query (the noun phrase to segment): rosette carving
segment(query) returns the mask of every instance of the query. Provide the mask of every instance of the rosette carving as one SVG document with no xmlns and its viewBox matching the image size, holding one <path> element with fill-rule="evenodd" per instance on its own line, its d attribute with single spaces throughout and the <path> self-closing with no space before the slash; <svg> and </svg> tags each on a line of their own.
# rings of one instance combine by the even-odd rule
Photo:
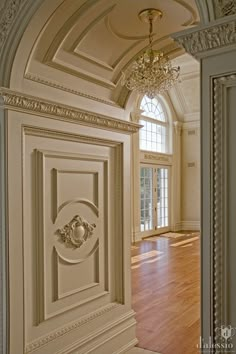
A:
<svg viewBox="0 0 236 354">
<path fill-rule="evenodd" d="M 57 230 L 57 235 L 59 235 L 62 241 L 63 242 L 69 246 L 74 248 L 78 248 L 82 246 L 88 239 L 92 237 L 94 229 L 96 228 L 96 224 L 91 224 L 88 222 L 82 217 L 78 215 L 75 215 L 72 220 L 62 228 Z"/>
</svg>

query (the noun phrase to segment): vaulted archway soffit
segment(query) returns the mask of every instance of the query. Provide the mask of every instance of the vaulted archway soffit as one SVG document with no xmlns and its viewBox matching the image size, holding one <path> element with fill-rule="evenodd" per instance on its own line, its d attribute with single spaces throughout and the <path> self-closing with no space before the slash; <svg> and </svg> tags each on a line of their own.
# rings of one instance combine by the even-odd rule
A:
<svg viewBox="0 0 236 354">
<path fill-rule="evenodd" d="M 121 72 L 126 70 L 135 57 L 148 45 L 147 30 L 146 25 L 140 22 L 137 15 L 139 11 L 148 6 L 153 6 L 152 1 L 147 2 L 143 0 L 130 6 L 128 2 L 124 0 L 116 1 L 99 0 L 77 1 L 73 0 L 69 1 L 56 0 L 50 3 L 50 9 L 38 28 L 38 32 L 34 34 L 34 43 L 29 55 L 25 60 L 24 66 L 22 66 L 24 79 L 90 98 L 96 98 L 103 103 L 108 103 L 112 105 L 120 105 L 120 82 Z M 155 47 L 174 57 L 183 52 L 181 48 L 169 38 L 171 34 L 177 31 L 194 26 L 199 22 L 198 10 L 194 1 L 173 0 L 169 2 L 160 2 L 160 7 L 164 14 L 162 21 L 155 27 L 156 34 L 154 38 Z M 47 6 L 46 1 L 38 0 L 41 5 L 39 11 L 45 14 Z M 18 0 L 13 2 L 9 0 L 8 3 L 19 3 L 17 14 L 23 3 L 29 1 Z M 11 79 L 13 84 L 15 75 L 14 70 Z M 17 74 L 19 80 L 19 66 Z M 39 24 L 35 22 L 36 28 Z M 17 15 L 13 12 L 13 17 Z"/>
</svg>

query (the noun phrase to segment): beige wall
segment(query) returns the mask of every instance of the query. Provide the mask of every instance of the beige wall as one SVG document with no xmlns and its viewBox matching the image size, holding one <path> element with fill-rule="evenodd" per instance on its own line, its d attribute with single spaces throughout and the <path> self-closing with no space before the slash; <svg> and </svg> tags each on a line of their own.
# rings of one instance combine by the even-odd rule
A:
<svg viewBox="0 0 236 354">
<path fill-rule="evenodd" d="M 183 124 L 182 139 L 182 147 L 181 178 L 182 194 L 181 196 L 182 200 L 181 202 L 182 206 L 182 229 L 199 229 L 200 225 L 200 132 L 199 123 L 192 127 L 187 124 Z"/>
</svg>

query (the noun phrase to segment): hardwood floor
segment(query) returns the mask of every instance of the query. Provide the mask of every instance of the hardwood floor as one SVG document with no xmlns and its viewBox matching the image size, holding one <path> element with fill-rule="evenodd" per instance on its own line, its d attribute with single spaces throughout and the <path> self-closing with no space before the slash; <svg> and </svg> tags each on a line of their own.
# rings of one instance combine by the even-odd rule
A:
<svg viewBox="0 0 236 354">
<path fill-rule="evenodd" d="M 197 233 L 191 235 L 174 238 L 159 237 L 153 241 L 147 240 L 136 243 L 132 248 L 132 275 L 133 307 L 136 313 L 137 325 L 137 337 L 139 341 L 138 347 L 163 354 L 198 354 L 199 352 L 196 346 L 199 342 L 200 330 L 200 242 Z"/>
</svg>

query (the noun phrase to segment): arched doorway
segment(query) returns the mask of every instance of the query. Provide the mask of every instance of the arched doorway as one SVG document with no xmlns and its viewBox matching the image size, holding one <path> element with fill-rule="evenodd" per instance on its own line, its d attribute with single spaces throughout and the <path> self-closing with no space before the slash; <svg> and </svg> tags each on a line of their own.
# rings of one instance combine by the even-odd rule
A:
<svg viewBox="0 0 236 354">
<path fill-rule="evenodd" d="M 26 328 L 28 323 L 23 315 L 27 302 L 24 298 L 23 285 L 23 270 L 31 268 L 23 267 L 22 256 L 14 241 L 19 239 L 19 233 L 22 229 L 22 203 L 16 204 L 17 198 L 21 198 L 21 171 L 12 169 L 9 164 L 9 155 L 17 157 L 15 167 L 25 159 L 18 155 L 25 142 L 19 143 L 20 133 L 15 131 L 9 124 L 9 110 L 12 116 L 19 114 L 27 121 L 29 110 L 34 117 L 29 126 L 38 121 L 45 122 L 49 115 L 52 119 L 50 129 L 55 130 L 55 115 L 58 128 L 63 118 L 69 119 L 71 125 L 77 119 L 88 125 L 95 121 L 99 127 L 105 126 L 127 132 L 136 131 L 137 126 L 116 121 L 122 116 L 127 120 L 123 109 L 127 98 L 127 92 L 117 90 L 111 91 L 119 80 L 117 75 L 129 62 L 135 53 L 144 47 L 140 41 L 137 47 L 131 46 L 134 52 L 117 60 L 111 62 L 117 64 L 112 81 L 110 75 L 114 67 L 102 59 L 94 64 L 93 52 L 87 51 L 86 55 L 79 50 L 75 56 L 76 46 L 74 40 L 78 33 L 78 24 L 85 30 L 88 18 L 83 17 L 89 6 L 97 5 L 96 1 L 82 2 L 70 2 L 54 1 L 49 3 L 45 1 L 17 1 L 5 1 L 2 7 L 1 26 L 3 26 L 0 45 L 2 60 L 0 75 L 2 104 L 1 115 L 1 171 L 1 196 L 2 208 L 1 221 L 3 260 L 1 272 L 3 281 L 3 299 L 1 306 L 2 320 L 5 333 L 9 327 L 10 347 L 13 353 L 26 351 L 22 328 Z M 222 109 L 226 107 L 223 98 L 222 90 L 226 89 L 230 104 L 226 105 L 233 107 L 235 62 L 232 58 L 235 39 L 233 30 L 234 22 L 234 4 L 227 2 L 197 2 L 202 21 L 202 28 L 192 29 L 186 34 L 176 36 L 191 54 L 202 58 L 202 118 L 205 126 L 202 131 L 203 183 L 202 196 L 203 234 L 205 234 L 202 259 L 203 272 L 202 277 L 203 290 L 202 331 L 205 339 L 211 336 L 217 341 L 216 329 L 227 322 L 234 324 L 234 311 L 230 312 L 229 308 L 233 308 L 234 286 L 222 294 L 222 289 L 229 289 L 225 285 L 223 275 L 229 266 L 232 274 L 234 267 L 233 255 L 229 252 L 234 249 L 233 226 L 233 216 L 226 213 L 225 205 L 221 202 L 226 194 L 225 204 L 234 207 L 234 193 L 229 195 L 228 190 L 221 180 L 222 176 L 221 171 L 228 171 L 230 187 L 234 190 L 232 179 L 234 171 L 224 164 L 225 159 L 219 158 L 218 152 L 223 150 L 230 159 L 230 167 L 233 163 L 234 139 L 230 134 L 232 126 L 226 126 L 229 139 L 218 134 L 219 128 L 218 124 L 225 124 L 225 118 L 214 105 L 217 101 Z M 27 347 L 28 353 L 66 333 L 65 329 L 45 339 L 39 329 L 37 345 Z M 92 69 L 78 72 L 76 63 L 79 57 L 80 62 L 99 67 L 99 75 Z M 21 324 L 6 321 L 6 302 L 10 307 L 10 316 L 17 316 Z M 14 218 L 9 221 L 9 194 L 15 202 L 11 205 L 21 205 L 18 209 L 10 210 Z M 111 8 L 104 10 L 105 1 L 100 3 L 99 19 L 104 18 Z M 226 112 L 228 122 L 233 123 L 233 109 Z M 100 50 L 101 58 L 109 59 L 110 51 Z M 192 26 L 196 19 L 192 13 L 191 22 L 185 22 L 185 26 Z M 97 14 L 95 6 L 91 13 L 94 21 Z M 183 2 L 174 1 L 173 6 L 184 6 Z M 116 33 L 116 37 L 124 37 L 127 33 Z M 113 118 L 113 123 L 106 119 L 103 114 Z M 61 130 L 65 132 L 69 128 L 66 124 Z M 182 24 L 172 32 L 183 29 Z M 99 138 L 103 139 L 101 130 L 98 131 Z M 122 18 L 113 14 L 113 20 Z M 16 180 L 18 186 L 15 191 L 13 187 Z M 226 224 L 230 227 L 226 230 L 221 227 Z M 218 38 L 214 37 L 217 32 L 222 33 Z M 8 339 L 3 341 L 5 350 Z M 90 36 L 92 48 L 96 48 Z M 17 276 L 17 270 L 21 270 L 21 276 Z M 225 255 L 230 256 L 225 264 Z M 230 280 L 233 285 L 235 280 L 231 276 Z M 16 342 L 14 350 L 11 341 Z M 48 133 L 48 125 L 43 131 Z M 122 303 L 122 293 L 118 297 Z M 80 29 L 79 33 L 88 34 Z M 191 11 L 188 4 L 186 11 Z M 69 28 L 71 36 L 67 37 Z M 174 10 L 172 16 L 177 17 Z M 140 28 L 140 36 L 144 35 Z M 112 32 L 117 32 L 115 26 Z M 117 249 L 123 249 L 120 244 Z M 79 17 L 80 23 L 75 22 Z M 16 150 L 14 142 L 18 144 Z M 117 7 L 118 14 L 121 9 Z M 104 24 L 109 27 L 109 22 Z M 134 323 L 129 325 L 134 328 Z"/>
</svg>

